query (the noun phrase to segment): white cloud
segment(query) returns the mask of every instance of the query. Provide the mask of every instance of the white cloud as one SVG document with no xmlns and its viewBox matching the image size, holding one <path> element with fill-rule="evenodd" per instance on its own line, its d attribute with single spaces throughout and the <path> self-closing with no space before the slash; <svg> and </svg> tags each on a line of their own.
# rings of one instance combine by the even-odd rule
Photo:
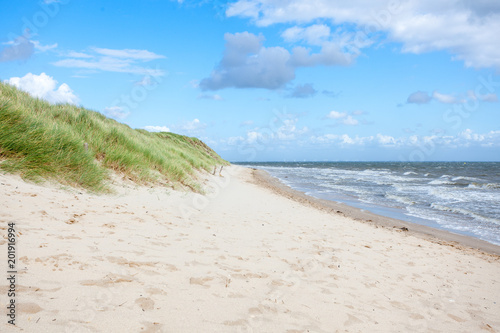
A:
<svg viewBox="0 0 500 333">
<path fill-rule="evenodd" d="M 350 116 L 348 116 L 344 119 L 343 119 L 342 123 L 346 125 L 353 125 L 351 126 L 357 125 L 359 124 L 358 120 L 354 119 L 353 117 L 349 115 Z"/>
<path fill-rule="evenodd" d="M 449 104 L 457 104 L 465 102 L 465 101 L 456 97 L 452 95 L 438 93 L 437 91 L 434 91 L 432 95 L 433 98 L 438 101 L 442 103 Z"/>
<path fill-rule="evenodd" d="M 336 25 L 353 24 L 357 27 L 358 38 L 352 40 L 353 47 L 357 47 L 366 42 L 373 40 L 373 33 L 381 33 L 387 40 L 401 43 L 403 52 L 419 53 L 446 50 L 452 54 L 454 59 L 463 60 L 466 66 L 479 68 L 486 67 L 500 68 L 500 48 L 496 47 L 500 40 L 500 6 L 498 1 L 447 0 L 439 2 L 432 0 L 409 0 L 405 1 L 367 0 L 338 1 L 324 0 L 240 0 L 230 4 L 226 12 L 227 17 L 237 16 L 250 18 L 259 26 L 267 26 L 279 23 L 315 23 L 319 20 L 328 20 Z M 286 32 L 283 37 L 290 39 L 305 38 L 303 29 L 296 27 Z"/>
<path fill-rule="evenodd" d="M 116 49 L 98 48 L 94 47 L 92 50 L 101 55 L 118 58 L 134 59 L 138 60 L 147 61 L 165 58 L 165 56 L 156 54 L 152 52 L 146 50 L 128 49 Z"/>
<path fill-rule="evenodd" d="M 69 51 L 66 55 L 67 57 L 72 58 L 93 58 L 96 56 L 85 53 L 73 51 Z"/>
<path fill-rule="evenodd" d="M 59 44 L 55 43 L 51 45 L 43 45 L 38 41 L 32 41 L 36 50 L 42 52 L 46 52 L 46 51 L 54 49 L 58 47 L 58 45 Z"/>
<path fill-rule="evenodd" d="M 393 137 L 388 135 L 377 134 L 377 136 L 376 136 L 379 143 L 384 146 L 390 146 L 395 145 L 397 144 L 397 140 Z"/>
<path fill-rule="evenodd" d="M 239 144 L 244 145 L 255 145 L 260 147 L 264 145 L 268 145 L 272 143 L 289 144 L 300 138 L 303 138 L 310 131 L 307 126 L 299 127 L 297 125 L 299 119 L 290 115 L 288 115 L 286 119 L 275 119 L 272 126 L 263 128 L 254 128 L 250 130 L 247 130 L 245 137 L 241 136 L 229 138 L 227 142 L 233 145 Z M 246 121 L 239 125 L 244 126 L 249 126 L 253 124 L 253 121 Z"/>
<path fill-rule="evenodd" d="M 104 114 L 109 117 L 116 119 L 125 119 L 130 113 L 123 108 L 118 106 L 114 106 L 110 107 L 106 107 L 104 110 Z"/>
<path fill-rule="evenodd" d="M 245 140 L 247 144 L 253 144 L 257 142 L 258 141 L 268 141 L 268 139 L 262 132 L 254 131 L 248 131 L 246 134 L 246 140 L 244 139 Z"/>
<path fill-rule="evenodd" d="M 358 136 L 352 137 L 347 134 L 326 134 L 319 136 L 311 136 L 308 143 L 316 145 L 320 144 L 326 146 L 359 146 L 374 147 L 397 148 L 411 149 L 431 146 L 452 149 L 458 148 L 479 147 L 500 147 L 500 131 L 492 131 L 485 133 L 476 133 L 469 128 L 455 135 L 435 135 L 425 136 L 413 135 L 406 137 L 395 137 L 390 135 L 378 133 L 377 135 L 361 137 Z"/>
<path fill-rule="evenodd" d="M 330 27 L 324 24 L 316 24 L 305 28 L 296 26 L 289 28 L 283 32 L 281 36 L 287 41 L 290 42 L 304 41 L 311 45 L 320 45 L 324 42 L 329 38 L 331 32 Z"/>
<path fill-rule="evenodd" d="M 195 135 L 200 135 L 208 126 L 207 124 L 200 121 L 200 120 L 196 118 L 191 121 L 185 121 L 184 123 L 177 125 L 172 126 L 173 131 L 181 134 L 194 136 Z"/>
<path fill-rule="evenodd" d="M 164 58 L 165 57 L 146 50 L 122 49 L 91 48 L 89 52 L 85 53 L 72 51 L 66 54 L 66 58 L 53 63 L 53 65 L 60 67 L 74 68 L 92 70 L 126 73 L 152 76 L 156 77 L 166 75 L 163 70 L 156 68 L 150 68 L 142 66 L 141 63 Z"/>
<path fill-rule="evenodd" d="M 327 118 L 334 119 L 338 119 L 345 118 L 347 115 L 347 113 L 346 113 L 335 111 L 332 110 L 327 116 Z"/>
<path fill-rule="evenodd" d="M 298 120 L 297 118 L 292 118 L 290 119 L 283 119 L 282 121 L 283 125 L 277 129 L 273 135 L 273 137 L 282 140 L 293 140 L 302 135 L 308 132 L 309 129 L 306 126 L 301 128 L 296 127 Z"/>
<path fill-rule="evenodd" d="M 44 73 L 37 75 L 29 73 L 22 77 L 13 77 L 3 82 L 5 82 L 27 92 L 32 96 L 46 100 L 51 103 L 67 103 L 74 104 L 78 103 L 78 97 L 73 92 L 71 88 L 65 83 L 64 83 L 57 87 L 57 81 L 50 76 Z"/>
<path fill-rule="evenodd" d="M 252 18 L 257 20 L 259 13 L 258 2 L 253 0 L 241 0 L 233 3 L 227 8 L 226 15 L 230 17 L 233 16 L 243 16 Z"/>
<path fill-rule="evenodd" d="M 144 129 L 150 132 L 170 132 L 170 129 L 168 127 L 164 126 L 145 126 Z"/>
<path fill-rule="evenodd" d="M 332 110 L 326 117 L 330 119 L 334 119 L 337 120 L 337 124 L 342 124 L 347 125 L 354 126 L 359 124 L 359 121 L 350 115 L 344 112 L 340 112 Z M 359 110 L 355 113 L 359 114 Z"/>
<path fill-rule="evenodd" d="M 329 66 L 337 65 L 344 66 L 350 65 L 356 57 L 358 53 L 347 53 L 343 50 L 341 45 L 335 42 L 324 42 L 319 53 L 311 53 L 311 50 L 302 46 L 293 47 L 291 62 L 295 67 L 311 67 L 320 65 Z"/>
</svg>

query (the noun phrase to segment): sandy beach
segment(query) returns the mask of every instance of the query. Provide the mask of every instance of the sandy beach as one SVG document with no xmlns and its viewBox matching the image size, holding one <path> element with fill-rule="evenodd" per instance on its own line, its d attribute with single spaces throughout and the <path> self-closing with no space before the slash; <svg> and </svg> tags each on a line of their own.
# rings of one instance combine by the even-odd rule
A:
<svg viewBox="0 0 500 333">
<path fill-rule="evenodd" d="M 201 174 L 207 194 L 202 195 L 158 187 L 141 186 L 119 179 L 114 182 L 115 195 L 94 195 L 54 185 L 38 185 L 24 182 L 17 176 L 0 174 L 0 232 L 1 266 L 7 276 L 7 224 L 14 221 L 17 234 L 16 325 L 7 324 L 8 282 L 5 278 L 0 284 L 0 297 L 4 313 L 0 327 L 1 332 L 365 332 L 500 332 L 500 249 L 496 246 L 472 239 L 381 217 L 344 206 L 312 199 L 278 184 L 264 174 L 238 166 L 230 166 L 220 175 Z"/>
</svg>

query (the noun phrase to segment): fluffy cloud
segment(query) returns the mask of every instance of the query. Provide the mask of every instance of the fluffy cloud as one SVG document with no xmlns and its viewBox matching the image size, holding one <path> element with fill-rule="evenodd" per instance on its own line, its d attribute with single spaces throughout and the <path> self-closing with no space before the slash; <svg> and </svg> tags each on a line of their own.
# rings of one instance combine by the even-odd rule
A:
<svg viewBox="0 0 500 333">
<path fill-rule="evenodd" d="M 285 49 L 281 47 L 271 47 L 267 48 L 262 45 L 264 38 L 247 32 L 233 34 L 225 33 L 226 46 L 223 58 L 217 67 L 214 69 L 209 78 L 203 79 L 200 83 L 200 87 L 204 90 L 216 90 L 228 87 L 243 88 L 256 88 L 277 89 L 282 87 L 288 82 L 295 78 L 295 69 L 289 64 L 290 57 L 290 53 Z"/>
<path fill-rule="evenodd" d="M 179 125 L 172 126 L 174 131 L 181 134 L 188 135 L 199 135 L 208 126 L 207 124 L 200 121 L 199 119 L 195 118 L 195 119 L 191 121 L 187 121 Z"/>
<path fill-rule="evenodd" d="M 305 126 L 301 128 L 297 128 L 296 123 L 297 125 L 298 119 L 296 118 L 292 118 L 290 119 L 286 119 L 282 120 L 282 125 L 274 133 L 273 137 L 280 140 L 287 140 L 287 141 L 296 139 L 297 137 L 307 133 L 309 129 Z"/>
<path fill-rule="evenodd" d="M 78 103 L 78 97 L 73 92 L 71 88 L 65 83 L 64 83 L 57 87 L 57 81 L 43 72 L 39 76 L 28 72 L 24 77 L 13 77 L 3 82 L 5 82 L 27 92 L 32 96 L 46 100 L 51 103 L 67 103 L 74 104 Z"/>
<path fill-rule="evenodd" d="M 111 107 L 106 107 L 104 110 L 104 114 L 107 116 L 112 118 L 121 120 L 127 118 L 130 114 L 130 112 L 119 106 L 113 106 Z"/>
<path fill-rule="evenodd" d="M 448 0 L 441 2 L 428 0 L 389 1 L 383 0 L 355 0 L 342 2 L 326 0 L 240 0 L 229 5 L 226 13 L 227 17 L 236 16 L 251 18 L 258 26 L 267 26 L 279 23 L 308 23 L 315 22 L 319 19 L 326 19 L 338 25 L 353 24 L 357 27 L 358 38 L 352 39 L 352 44 L 356 47 L 371 40 L 374 33 L 382 33 L 388 40 L 402 43 L 402 52 L 417 53 L 445 50 L 453 54 L 454 59 L 463 60 L 468 67 L 493 67 L 500 70 L 500 48 L 496 47 L 500 40 L 500 6 L 498 1 Z M 308 39 L 305 29 L 298 27 L 286 30 L 282 36 L 288 39 Z"/>
<path fill-rule="evenodd" d="M 349 125 L 354 126 L 359 124 L 359 121 L 346 113 L 345 112 L 331 111 L 326 117 L 330 119 L 334 119 L 338 121 L 336 122 L 339 124 Z"/>
<path fill-rule="evenodd" d="M 433 98 L 434 99 L 442 103 L 449 104 L 459 104 L 465 102 L 465 100 L 459 99 L 456 97 L 452 95 L 438 93 L 437 91 L 434 91 L 432 96 Z"/>
<path fill-rule="evenodd" d="M 309 132 L 309 128 L 307 126 L 299 127 L 297 125 L 299 119 L 291 115 L 286 115 L 285 118 L 275 120 L 269 127 L 261 128 L 254 128 L 246 131 L 246 136 L 231 137 L 226 140 L 229 145 L 252 145 L 256 147 L 263 148 L 273 142 L 281 144 L 289 144 L 300 138 L 304 137 Z M 247 126 L 253 124 L 253 121 L 247 121 L 241 124 Z"/>
<path fill-rule="evenodd" d="M 342 123 L 346 125 L 349 125 L 354 126 L 359 124 L 358 120 L 354 119 L 353 117 L 349 115 L 350 116 L 348 116 L 344 119 L 343 119 Z"/>
<path fill-rule="evenodd" d="M 62 67 L 102 71 L 115 72 L 146 75 L 156 77 L 166 75 L 162 69 L 144 67 L 141 63 L 164 58 L 165 57 L 146 50 L 124 49 L 91 48 L 88 52 L 77 52 L 73 51 L 68 53 L 65 59 L 60 60 L 53 63 L 54 66 Z"/>
<path fill-rule="evenodd" d="M 145 126 L 144 129 L 150 132 L 170 132 L 170 129 L 168 127 L 164 126 Z"/>
<path fill-rule="evenodd" d="M 327 118 L 334 119 L 340 119 L 346 117 L 347 115 L 346 113 L 335 111 L 331 111 L 327 116 Z"/>
<path fill-rule="evenodd" d="M 225 37 L 226 43 L 223 58 L 207 79 L 203 79 L 200 83 L 200 87 L 204 90 L 217 90 L 229 87 L 240 88 L 254 88 L 277 89 L 282 88 L 289 82 L 295 78 L 295 68 L 323 65 L 328 66 L 339 65 L 343 66 L 351 64 L 356 57 L 357 53 L 346 52 L 339 43 L 328 41 L 322 43 L 319 53 L 314 53 L 308 48 L 301 46 L 294 47 L 291 52 L 282 47 L 263 47 L 264 38 L 262 34 L 258 36 L 248 32 L 234 34 L 226 33 Z"/>
<path fill-rule="evenodd" d="M 329 26 L 322 24 L 316 24 L 305 28 L 297 26 L 292 27 L 285 30 L 281 35 L 286 41 L 291 42 L 304 41 L 311 45 L 321 45 L 329 37 L 331 32 Z"/>
<path fill-rule="evenodd" d="M 329 66 L 339 65 L 340 66 L 346 66 L 351 64 L 357 56 L 358 52 L 352 53 L 348 53 L 344 51 L 339 43 L 333 42 L 324 42 L 319 53 L 311 53 L 311 49 L 301 46 L 296 47 L 291 51 L 293 52 L 291 61 L 294 67 L 311 67 L 320 65 Z"/>
</svg>

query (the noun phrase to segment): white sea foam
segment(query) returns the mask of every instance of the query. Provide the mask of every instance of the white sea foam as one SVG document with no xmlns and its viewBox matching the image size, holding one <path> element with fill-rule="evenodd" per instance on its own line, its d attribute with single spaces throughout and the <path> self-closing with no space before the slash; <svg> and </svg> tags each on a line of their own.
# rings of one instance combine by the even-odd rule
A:
<svg viewBox="0 0 500 333">
<path fill-rule="evenodd" d="M 494 218 L 483 216 L 477 213 L 463 208 L 455 207 L 450 207 L 443 205 L 433 203 L 432 205 L 431 203 L 431 208 L 433 208 L 442 211 L 466 215 L 478 220 L 482 222 L 492 223 L 498 225 L 500 225 L 500 220 Z"/>
<path fill-rule="evenodd" d="M 358 203 L 361 208 L 365 202 L 373 206 L 404 209 L 410 221 L 428 221 L 428 225 L 437 226 L 476 236 L 489 241 L 500 243 L 500 185 L 500 164 L 468 164 L 466 169 L 461 165 L 450 163 L 434 163 L 414 164 L 409 171 L 404 164 L 393 163 L 322 163 L 317 167 L 313 164 L 295 164 L 267 165 L 262 167 L 289 185 L 314 196 L 319 195 L 325 197 L 346 198 L 348 204 Z M 391 212 L 385 212 L 390 216 Z"/>
</svg>

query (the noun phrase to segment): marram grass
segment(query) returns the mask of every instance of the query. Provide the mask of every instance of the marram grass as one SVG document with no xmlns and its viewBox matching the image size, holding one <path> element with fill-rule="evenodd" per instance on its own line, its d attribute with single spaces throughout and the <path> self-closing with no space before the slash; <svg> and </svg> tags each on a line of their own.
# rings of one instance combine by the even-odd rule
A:
<svg viewBox="0 0 500 333">
<path fill-rule="evenodd" d="M 172 133 L 153 133 L 143 130 L 136 130 L 96 112 L 72 105 L 62 104 L 53 105 L 42 100 L 34 98 L 10 85 L 0 83 L 0 169 L 12 173 L 20 174 L 23 178 L 35 181 L 44 180 L 54 180 L 65 185 L 85 188 L 94 192 L 102 192 L 107 190 L 106 183 L 113 171 L 138 183 L 168 183 L 173 186 L 180 183 L 193 189 L 199 189 L 193 176 L 195 170 L 203 169 L 210 171 L 217 165 L 225 165 L 229 164 L 200 140 Z"/>
</svg>

